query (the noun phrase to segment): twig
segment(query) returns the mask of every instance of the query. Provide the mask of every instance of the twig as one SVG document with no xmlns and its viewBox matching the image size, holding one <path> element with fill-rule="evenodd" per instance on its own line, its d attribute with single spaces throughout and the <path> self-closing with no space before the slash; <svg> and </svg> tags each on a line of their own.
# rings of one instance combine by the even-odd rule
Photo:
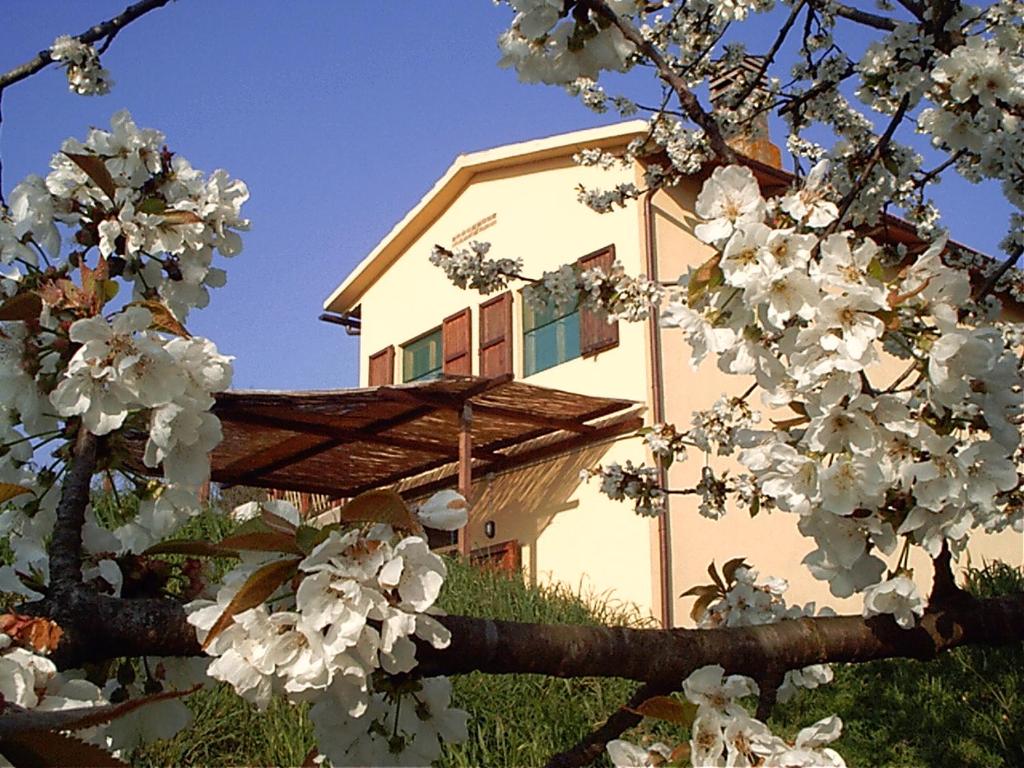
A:
<svg viewBox="0 0 1024 768">
<path fill-rule="evenodd" d="M 625 38 L 634 44 L 655 66 L 661 79 L 672 88 L 683 110 L 690 119 L 704 130 L 713 151 L 724 162 L 729 163 L 737 161 L 737 154 L 726 142 L 717 123 L 711 114 L 702 107 L 694 93 L 690 90 L 686 82 L 673 68 L 654 44 L 646 39 L 633 25 L 610 9 L 604 0 L 582 0 L 585 6 L 618 28 Z"/>
<path fill-rule="evenodd" d="M 650 684 L 644 684 L 637 689 L 625 706 L 621 707 L 615 712 L 600 726 L 586 736 L 570 749 L 553 755 L 546 764 L 546 768 L 578 768 L 589 765 L 597 759 L 604 751 L 608 742 L 617 738 L 625 731 L 639 724 L 644 717 L 631 711 L 652 697 L 671 693 L 672 687 Z"/>
<path fill-rule="evenodd" d="M 85 509 L 89 502 L 90 483 L 97 464 L 98 438 L 80 424 L 67 472 L 62 486 L 50 548 L 50 581 L 53 586 L 78 585 L 82 580 L 82 531 L 85 521 Z"/>
<path fill-rule="evenodd" d="M 828 4 L 828 9 L 834 12 L 836 15 L 872 28 L 885 31 L 894 31 L 896 28 L 896 23 L 892 19 L 865 11 L 836 2 L 832 2 Z"/>
<path fill-rule="evenodd" d="M 119 30 L 131 22 L 148 12 L 166 5 L 171 0 L 141 0 L 136 4 L 129 6 L 117 16 L 93 26 L 84 32 L 73 37 L 83 43 L 91 44 L 106 37 L 106 42 L 101 51 L 105 51 Z M 0 75 L 0 93 L 7 87 L 40 71 L 53 61 L 50 50 L 46 48 L 30 60 Z"/>
<path fill-rule="evenodd" d="M 793 6 L 789 16 L 781 28 L 771 48 L 765 56 L 755 76 L 734 102 L 739 105 L 749 97 L 765 76 L 774 59 L 796 21 L 807 0 L 799 0 Z"/>
<path fill-rule="evenodd" d="M 992 275 L 988 279 L 983 285 L 974 301 L 979 301 L 993 291 L 1001 278 L 1010 270 L 1021 256 L 1024 251 L 1020 246 L 1013 249 L 1008 257 Z"/>
<path fill-rule="evenodd" d="M 870 179 L 870 174 L 885 153 L 897 128 L 902 121 L 908 109 L 910 99 L 909 94 L 902 98 L 898 107 L 885 131 L 878 140 L 865 166 L 857 180 L 841 201 L 839 207 L 839 212 L 833 227 L 838 227 L 844 219 L 858 196 Z"/>
</svg>

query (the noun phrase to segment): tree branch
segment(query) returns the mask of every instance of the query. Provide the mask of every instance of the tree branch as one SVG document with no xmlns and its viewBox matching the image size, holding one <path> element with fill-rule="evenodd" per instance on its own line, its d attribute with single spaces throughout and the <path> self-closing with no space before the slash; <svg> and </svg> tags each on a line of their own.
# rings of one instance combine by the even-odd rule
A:
<svg viewBox="0 0 1024 768">
<path fill-rule="evenodd" d="M 737 154 L 726 142 L 717 123 L 711 114 L 702 107 L 694 93 L 690 90 L 684 78 L 677 73 L 654 44 L 648 40 L 630 23 L 611 10 L 603 0 L 580 0 L 586 7 L 618 28 L 625 38 L 634 44 L 638 50 L 654 64 L 660 78 L 674 91 L 682 109 L 691 120 L 704 130 L 712 149 L 721 161 L 728 163 L 736 162 Z"/>
<path fill-rule="evenodd" d="M 838 207 L 839 213 L 832 228 L 837 228 L 842 222 L 858 196 L 870 179 L 871 172 L 886 152 L 896 130 L 903 119 L 908 109 L 910 100 L 909 95 L 905 95 L 901 100 L 898 107 L 885 131 L 878 140 L 857 180 L 841 201 Z"/>
<path fill-rule="evenodd" d="M 62 486 L 60 502 L 57 509 L 55 525 L 49 549 L 50 584 L 57 592 L 67 585 L 76 585 L 82 582 L 82 530 L 85 520 L 85 510 L 89 502 L 91 479 L 97 465 L 98 439 L 81 424 Z"/>
<path fill-rule="evenodd" d="M 128 7 L 117 16 L 93 26 L 74 38 L 88 45 L 107 37 L 107 42 L 102 48 L 101 52 L 106 50 L 113 38 L 123 27 L 150 11 L 166 5 L 171 0 L 143 0 Z M 0 93 L 7 87 L 28 77 L 41 70 L 53 61 L 49 48 L 40 52 L 30 60 L 0 76 Z"/>
<path fill-rule="evenodd" d="M 828 4 L 828 10 L 833 11 L 836 15 L 875 29 L 890 32 L 896 30 L 896 24 L 892 19 L 865 11 L 841 3 L 833 2 Z M 815 3 L 820 10 L 824 10 L 822 2 Z"/>
<path fill-rule="evenodd" d="M 644 702 L 655 696 L 668 694 L 677 688 L 678 684 L 674 687 L 645 684 L 640 686 L 626 704 L 610 716 L 605 722 L 570 749 L 552 756 L 545 768 L 578 768 L 589 765 L 597 759 L 604 751 L 608 742 L 617 738 L 624 732 L 640 723 L 644 717 L 629 710 L 639 706 Z"/>
<path fill-rule="evenodd" d="M 420 643 L 418 670 L 427 675 L 448 675 L 480 671 L 488 673 L 528 673 L 562 677 L 620 677 L 674 688 L 695 669 L 710 664 L 720 663 L 731 673 L 760 677 L 768 667 L 786 670 L 827 662 L 863 662 L 887 658 L 929 659 L 956 646 L 982 644 L 1010 644 L 1024 641 L 1024 593 L 981 600 L 968 596 L 953 603 L 931 606 L 913 629 L 902 630 L 889 615 L 867 618 L 856 616 L 806 618 L 759 626 L 710 629 L 650 629 L 536 624 L 491 620 L 453 615 L 438 618 L 453 634 L 452 644 L 442 651 Z M 84 586 L 76 586 L 58 599 L 54 595 L 19 608 L 21 612 L 54 619 L 65 631 L 54 658 L 61 667 L 78 666 L 84 661 L 136 655 L 196 655 L 201 652 L 180 603 L 167 599 L 122 599 L 96 594 Z"/>
</svg>

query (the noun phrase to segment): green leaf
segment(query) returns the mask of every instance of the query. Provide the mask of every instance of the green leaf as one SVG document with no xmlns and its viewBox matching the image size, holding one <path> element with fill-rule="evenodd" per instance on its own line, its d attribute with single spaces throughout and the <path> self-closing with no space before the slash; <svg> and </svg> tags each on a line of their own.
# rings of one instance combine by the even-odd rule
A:
<svg viewBox="0 0 1024 768">
<path fill-rule="evenodd" d="M 234 616 L 258 605 L 274 594 L 277 589 L 287 582 L 296 574 L 300 559 L 296 558 L 271 561 L 251 574 L 211 628 L 202 645 L 204 649 L 233 622 Z"/>
<path fill-rule="evenodd" d="M 761 507 L 761 499 L 760 495 L 755 494 L 752 499 L 750 506 L 749 513 L 751 518 L 756 517 L 760 511 Z"/>
<path fill-rule="evenodd" d="M 331 532 L 341 528 L 340 524 L 331 524 L 320 528 L 306 525 L 301 525 L 296 533 L 295 540 L 299 548 L 304 554 L 308 554 L 318 545 L 328 538 Z"/>
<path fill-rule="evenodd" d="M 137 209 L 141 212 L 148 214 L 162 214 L 166 209 L 166 202 L 160 198 L 156 197 L 148 197 L 139 204 Z"/>
<path fill-rule="evenodd" d="M 88 155 L 69 153 L 63 153 L 70 159 L 102 190 L 111 202 L 115 202 L 116 190 L 116 185 L 104 162 L 103 158 L 95 155 Z"/>
</svg>

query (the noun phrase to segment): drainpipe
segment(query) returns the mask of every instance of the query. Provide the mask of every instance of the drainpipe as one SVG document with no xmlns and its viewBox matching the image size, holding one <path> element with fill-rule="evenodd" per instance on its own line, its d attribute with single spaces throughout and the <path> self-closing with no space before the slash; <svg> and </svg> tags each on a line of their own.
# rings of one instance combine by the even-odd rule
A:
<svg viewBox="0 0 1024 768">
<path fill-rule="evenodd" d="M 657 526 L 659 556 L 660 612 L 662 625 L 666 628 L 673 627 L 673 588 L 672 583 L 670 513 L 671 497 L 666 497 L 663 513 L 658 517 Z M 651 364 L 651 412 L 654 423 L 665 422 L 664 369 L 659 317 L 655 314 L 648 319 L 648 339 Z M 655 240 L 655 228 L 653 198 L 656 190 L 651 189 L 644 194 L 643 206 L 645 265 L 648 279 L 658 282 L 658 273 Z M 659 464 L 658 471 L 659 486 L 668 488 L 668 471 Z"/>
</svg>

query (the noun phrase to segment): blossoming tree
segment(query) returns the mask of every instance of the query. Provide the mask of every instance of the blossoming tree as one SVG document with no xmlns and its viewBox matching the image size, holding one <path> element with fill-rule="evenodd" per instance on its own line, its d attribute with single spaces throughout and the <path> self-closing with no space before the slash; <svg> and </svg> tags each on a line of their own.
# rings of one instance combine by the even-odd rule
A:
<svg viewBox="0 0 1024 768">
<path fill-rule="evenodd" d="M 763 723 L 773 702 L 830 680 L 829 663 L 932 655 L 963 643 L 1019 643 L 1024 637 L 1024 597 L 973 599 L 956 586 L 949 563 L 974 533 L 1024 526 L 1020 486 L 1021 330 L 1002 306 L 1023 298 L 1013 265 L 1024 244 L 1021 214 L 1012 215 L 1003 264 L 976 259 L 947 243 L 927 189 L 947 172 L 997 181 L 1017 209 L 1023 198 L 1024 4 L 1012 0 L 977 9 L 953 0 L 907 0 L 873 13 L 830 0 L 789 0 L 776 38 L 749 78 L 734 81 L 712 114 L 694 89 L 746 53 L 728 42 L 729 27 L 773 10 L 772 0 L 709 0 L 651 3 L 640 0 L 511 0 L 515 15 L 500 47 L 523 79 L 564 85 L 598 111 L 641 109 L 597 84 L 601 72 L 650 65 L 662 84 L 647 139 L 630 147 L 628 160 L 643 158 L 650 190 L 713 167 L 697 203 L 698 235 L 716 255 L 669 287 L 612 270 L 559 269 L 533 283 L 532 302 L 589 302 L 616 317 L 641 320 L 654 312 L 686 336 L 694 355 L 753 382 L 745 395 L 695 415 L 692 427 L 654 425 L 645 436 L 656 463 L 684 460 L 687 450 L 738 456 L 746 472 L 730 478 L 707 471 L 694 489 L 664 489 L 657 468 L 643 463 L 594 468 L 606 492 L 656 516 L 669 490 L 700 496 L 702 513 L 717 518 L 735 503 L 788 515 L 813 545 L 805 565 L 838 596 L 863 595 L 863 615 L 837 616 L 784 602 L 785 583 L 734 560 L 695 590 L 697 630 L 538 626 L 443 615 L 435 607 L 446 566 L 425 544 L 423 525 L 454 530 L 466 522 L 465 500 L 445 491 L 414 509 L 386 490 L 350 501 L 338 525 L 312 529 L 283 501 L 243 505 L 233 535 L 217 543 L 176 539 L 176 531 L 194 514 L 221 426 L 210 408 L 231 379 L 231 359 L 187 330 L 188 317 L 225 278 L 217 262 L 240 253 L 246 186 L 223 172 L 201 173 L 125 112 L 54 154 L 48 175 L 21 180 L 0 209 L 0 520 L 12 557 L 0 570 L 0 588 L 21 603 L 0 617 L 0 754 L 13 764 L 112 764 L 120 751 L 189 726 L 183 696 L 214 680 L 224 681 L 259 708 L 276 696 L 309 704 L 320 753 L 334 765 L 427 764 L 466 734 L 468 714 L 452 708 L 449 675 L 473 671 L 628 677 L 643 683 L 626 707 L 551 764 L 583 765 L 605 750 L 617 765 L 844 765 L 831 745 L 842 729 L 837 716 L 810 725 L 788 742 Z M 121 28 L 167 0 L 146 0 L 79 36 L 60 36 L 46 52 L 0 77 L 0 91 L 52 63 L 65 67 L 71 91 L 88 96 L 111 88 L 99 56 Z M 791 189 L 767 200 L 731 140 L 768 110 L 786 117 L 797 172 Z M 523 276 L 514 254 L 492 259 L 484 243 L 455 252 L 438 247 L 432 257 L 457 284 L 489 292 Z M 141 504 L 115 525 L 100 525 L 90 505 L 90 482 L 98 473 L 137 492 Z M 641 747 L 617 738 L 644 716 L 668 718 L 689 730 L 679 744 Z M 919 228 L 920 248 L 897 246 L 870 233 L 887 206 L 896 206 Z M 904 572 L 910 547 L 922 547 L 935 561 L 934 589 L 924 597 Z M 600 212 L 646 192 L 628 184 L 609 191 L 581 190 L 581 199 Z M 931 168 L 899 138 L 910 127 L 928 136 L 941 159 Z M 842 42 L 847 28 L 865 27 L 879 36 L 857 60 Z M 235 558 L 238 565 L 213 584 L 200 562 L 210 556 Z M 769 427 L 758 424 L 755 400 L 794 415 Z M 878 379 L 883 354 L 904 361 L 901 375 Z M 824 123 L 839 138 L 829 147 L 803 137 Z M 784 80 L 773 75 L 790 48 L 798 53 Z M 621 162 L 598 152 L 583 152 L 582 163 Z M 40 468 L 44 445 L 55 461 Z"/>
</svg>

